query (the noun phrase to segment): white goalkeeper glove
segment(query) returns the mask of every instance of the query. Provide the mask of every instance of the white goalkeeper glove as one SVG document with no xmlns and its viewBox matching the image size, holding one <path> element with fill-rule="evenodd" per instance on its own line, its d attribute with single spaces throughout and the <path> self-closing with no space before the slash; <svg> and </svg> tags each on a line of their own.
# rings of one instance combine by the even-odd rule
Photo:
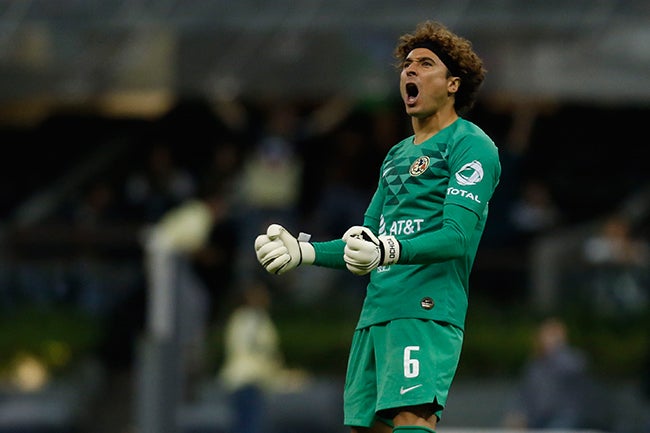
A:
<svg viewBox="0 0 650 433">
<path fill-rule="evenodd" d="M 344 259 L 347 269 L 357 275 L 364 275 L 370 272 L 379 266 L 391 265 L 397 263 L 399 259 L 401 251 L 401 246 L 398 240 L 393 236 L 382 235 L 378 237 L 373 234 L 368 228 L 361 226 L 353 226 L 347 230 L 343 236 L 346 245 L 344 249 Z"/>
<path fill-rule="evenodd" d="M 277 224 L 271 224 L 267 229 L 266 234 L 262 234 L 257 237 L 255 241 L 255 249 L 257 258 L 260 263 L 268 272 L 280 275 L 295 268 L 301 264 L 312 264 L 315 259 L 315 252 L 313 246 L 309 243 L 310 235 L 301 232 L 297 239 L 282 226 Z"/>
</svg>

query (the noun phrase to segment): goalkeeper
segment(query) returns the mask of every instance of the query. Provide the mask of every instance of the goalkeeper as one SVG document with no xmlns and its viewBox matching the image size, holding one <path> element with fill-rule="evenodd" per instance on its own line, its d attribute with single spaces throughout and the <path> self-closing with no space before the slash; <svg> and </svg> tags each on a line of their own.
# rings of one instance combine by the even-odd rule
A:
<svg viewBox="0 0 650 433">
<path fill-rule="evenodd" d="M 400 36 L 395 51 L 400 73 L 400 93 L 414 133 L 390 149 L 380 168 L 378 185 L 365 214 L 363 225 L 349 228 L 340 239 L 309 243 L 309 236 L 301 233 L 297 238 L 281 225 L 273 224 L 254 241 L 257 259 L 268 272 L 281 275 L 303 264 L 344 269 L 358 275 L 370 274 L 370 280 L 351 346 L 344 389 L 344 423 L 355 433 L 432 433 L 440 419 L 460 357 L 468 300 L 469 275 L 486 221 L 489 201 L 499 180 L 501 170 L 496 145 L 479 127 L 462 117 L 472 107 L 485 75 L 485 69 L 469 41 L 455 34 L 439 23 L 426 21 L 417 26 L 414 32 Z"/>
</svg>

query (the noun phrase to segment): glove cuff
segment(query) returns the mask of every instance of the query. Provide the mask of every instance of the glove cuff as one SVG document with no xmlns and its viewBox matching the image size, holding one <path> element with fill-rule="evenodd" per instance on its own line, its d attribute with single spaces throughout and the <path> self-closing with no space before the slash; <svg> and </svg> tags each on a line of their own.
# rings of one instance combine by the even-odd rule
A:
<svg viewBox="0 0 650 433">
<path fill-rule="evenodd" d="M 315 259 L 315 250 L 313 246 L 310 242 L 298 242 L 300 250 L 301 256 L 301 264 L 305 264 L 310 265 L 314 263 Z"/>
<path fill-rule="evenodd" d="M 401 250 L 401 245 L 397 239 L 393 236 L 380 236 L 379 240 L 381 247 L 380 265 L 387 266 L 395 264 L 399 261 Z"/>
</svg>

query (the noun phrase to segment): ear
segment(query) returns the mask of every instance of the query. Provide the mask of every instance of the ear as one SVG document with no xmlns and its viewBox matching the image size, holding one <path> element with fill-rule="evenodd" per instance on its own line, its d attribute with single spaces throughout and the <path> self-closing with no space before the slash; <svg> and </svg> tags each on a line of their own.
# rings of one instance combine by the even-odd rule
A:
<svg viewBox="0 0 650 433">
<path fill-rule="evenodd" d="M 458 77 L 452 76 L 448 78 L 448 93 L 453 94 L 455 94 L 458 90 L 460 86 L 460 81 L 461 83 L 460 77 Z"/>
</svg>

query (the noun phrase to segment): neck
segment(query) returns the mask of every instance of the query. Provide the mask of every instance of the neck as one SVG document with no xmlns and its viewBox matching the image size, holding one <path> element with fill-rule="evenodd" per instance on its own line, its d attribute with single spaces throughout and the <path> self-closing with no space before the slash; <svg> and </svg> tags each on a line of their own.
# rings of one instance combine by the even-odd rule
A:
<svg viewBox="0 0 650 433">
<path fill-rule="evenodd" d="M 427 140 L 435 135 L 443 129 L 455 122 L 459 117 L 454 109 L 446 112 L 438 112 L 426 117 L 412 117 L 412 125 L 414 133 L 414 143 L 419 144 Z"/>
</svg>

